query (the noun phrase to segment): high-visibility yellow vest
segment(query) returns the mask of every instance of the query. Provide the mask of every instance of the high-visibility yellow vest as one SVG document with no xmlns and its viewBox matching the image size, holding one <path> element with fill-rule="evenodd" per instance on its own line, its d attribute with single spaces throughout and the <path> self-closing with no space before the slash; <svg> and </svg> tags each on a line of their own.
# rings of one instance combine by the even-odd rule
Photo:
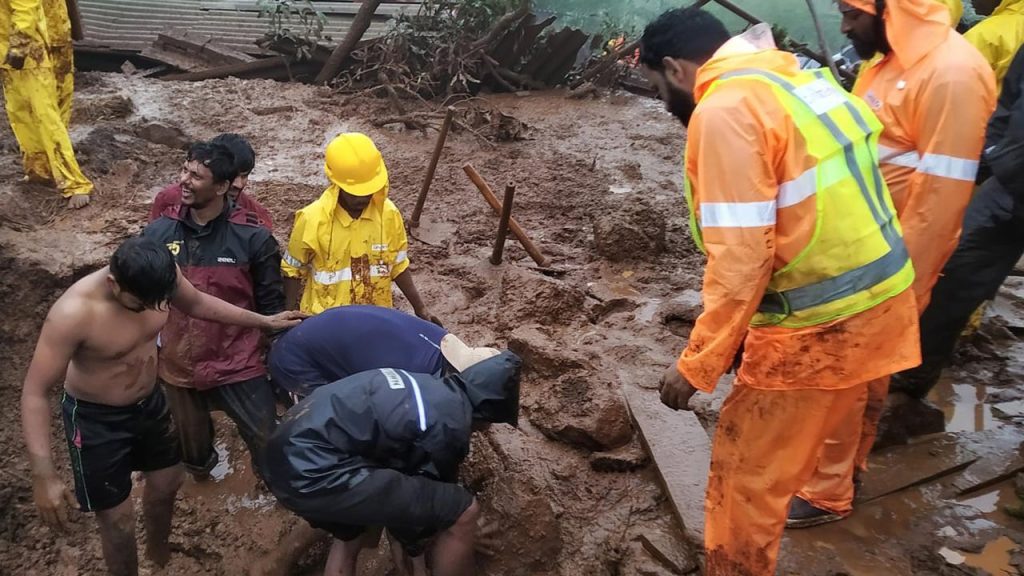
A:
<svg viewBox="0 0 1024 576">
<path fill-rule="evenodd" d="M 807 246 L 786 266 L 774 272 L 758 311 L 751 321 L 751 326 L 776 326 L 796 328 L 821 324 L 862 312 L 906 290 L 914 281 L 914 271 L 905 246 L 892 201 L 878 166 L 878 137 L 882 130 L 880 122 L 863 102 L 850 96 L 828 75 L 819 70 L 786 77 L 762 70 L 739 70 L 724 75 L 712 84 L 709 94 L 726 82 L 741 78 L 763 82 L 770 86 L 804 138 L 809 153 L 817 164 L 798 180 L 813 178 L 817 217 L 813 234 Z M 690 228 L 698 247 L 706 252 L 694 208 L 690 182 L 687 176 L 685 190 L 690 212 Z"/>
</svg>

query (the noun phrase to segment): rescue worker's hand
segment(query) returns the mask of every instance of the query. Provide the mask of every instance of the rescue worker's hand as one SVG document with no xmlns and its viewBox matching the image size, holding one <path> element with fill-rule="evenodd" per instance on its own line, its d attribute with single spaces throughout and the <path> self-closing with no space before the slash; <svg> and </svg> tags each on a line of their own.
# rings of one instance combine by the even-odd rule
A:
<svg viewBox="0 0 1024 576">
<path fill-rule="evenodd" d="M 300 311 L 285 311 L 271 316 L 265 316 L 266 324 L 263 328 L 268 331 L 273 331 L 284 330 L 295 326 L 310 315 Z"/>
<path fill-rule="evenodd" d="M 476 552 L 481 555 L 490 558 L 495 556 L 501 549 L 501 534 L 500 525 L 497 520 L 489 520 L 485 515 L 481 514 L 478 520 L 477 525 L 478 530 L 476 539 L 474 544 Z"/>
<path fill-rule="evenodd" d="M 690 399 L 698 390 L 688 383 L 679 372 L 675 365 L 671 365 L 666 371 L 662 378 L 660 385 L 661 401 L 667 406 L 675 410 L 690 410 L 688 404 Z"/>
<path fill-rule="evenodd" d="M 77 509 L 77 504 L 71 492 L 57 476 L 48 476 L 33 476 L 33 497 L 43 522 L 52 527 L 66 530 L 69 526 L 68 508 Z"/>
<path fill-rule="evenodd" d="M 435 324 L 438 326 L 443 327 L 442 323 L 437 316 L 433 315 L 427 308 L 421 308 L 423 309 L 416 310 L 415 313 L 420 319 L 426 320 Z"/>
</svg>

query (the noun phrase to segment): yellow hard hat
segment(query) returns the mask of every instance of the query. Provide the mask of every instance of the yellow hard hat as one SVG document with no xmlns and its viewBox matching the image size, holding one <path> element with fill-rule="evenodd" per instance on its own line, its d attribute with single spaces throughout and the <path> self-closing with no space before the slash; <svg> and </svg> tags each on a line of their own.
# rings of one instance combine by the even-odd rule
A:
<svg viewBox="0 0 1024 576">
<path fill-rule="evenodd" d="M 360 133 L 345 133 L 336 137 L 328 144 L 325 154 L 325 172 L 329 180 L 347 193 L 357 196 L 370 196 L 385 188 L 388 183 L 388 173 L 380 151 L 369 137 Z"/>
</svg>

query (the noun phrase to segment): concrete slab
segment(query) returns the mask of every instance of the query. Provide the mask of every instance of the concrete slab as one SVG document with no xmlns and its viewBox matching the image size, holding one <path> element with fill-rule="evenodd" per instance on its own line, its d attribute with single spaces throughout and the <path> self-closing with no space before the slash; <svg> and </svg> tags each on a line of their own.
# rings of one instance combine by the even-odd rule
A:
<svg viewBox="0 0 1024 576">
<path fill-rule="evenodd" d="M 651 456 L 674 511 L 683 527 L 685 536 L 692 542 L 702 545 L 704 533 L 704 504 L 711 453 L 711 442 L 707 433 L 693 412 L 675 411 L 663 405 L 657 390 L 647 390 L 626 383 L 622 389 L 644 444 Z"/>
</svg>

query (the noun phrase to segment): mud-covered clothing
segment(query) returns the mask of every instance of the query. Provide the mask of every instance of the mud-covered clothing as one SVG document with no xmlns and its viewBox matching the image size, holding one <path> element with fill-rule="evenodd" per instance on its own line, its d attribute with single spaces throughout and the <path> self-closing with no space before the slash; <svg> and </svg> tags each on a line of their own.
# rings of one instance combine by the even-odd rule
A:
<svg viewBox="0 0 1024 576">
<path fill-rule="evenodd" d="M 268 229 L 262 226 L 258 215 L 239 207 L 226 205 L 222 214 L 204 226 L 195 223 L 188 208 L 175 215 L 164 215 L 146 227 L 143 234 L 167 245 L 185 277 L 199 290 L 240 307 L 266 315 L 282 312 L 285 305 L 278 244 Z M 265 340 L 260 330 L 194 319 L 172 307 L 165 327 L 161 334 L 159 377 L 168 384 L 205 390 L 266 375 L 264 362 Z"/>
<path fill-rule="evenodd" d="M 507 351 L 500 355 L 474 365 L 459 374 L 444 377 L 387 368 L 358 374 L 322 387 L 288 411 L 267 445 L 267 484 L 280 502 L 317 526 L 330 527 L 340 538 L 350 537 L 355 526 L 383 525 L 415 551 L 417 542 L 451 526 L 472 499 L 468 492 L 455 485 L 460 464 L 468 454 L 473 420 L 514 423 L 518 415 L 518 382 L 519 358 Z M 416 493 L 425 490 L 418 502 Z M 367 501 L 378 507 L 367 507 Z"/>
<path fill-rule="evenodd" d="M 449 332 L 435 324 L 391 308 L 358 305 L 331 308 L 306 320 L 283 335 L 273 345 L 268 357 L 268 367 L 275 385 L 303 397 L 319 387 L 361 372 L 381 368 L 403 369 L 410 372 L 434 374 L 441 372 L 444 363 L 440 348 L 441 339 Z"/>
<path fill-rule="evenodd" d="M 176 216 L 182 207 L 181 203 L 182 193 L 180 184 L 173 184 L 160 191 L 154 199 L 149 213 L 149 223 L 164 215 Z M 268 210 L 254 198 L 242 191 L 235 201 L 236 206 L 253 212 L 260 219 L 260 224 L 273 231 L 273 225 L 272 218 Z"/>
<path fill-rule="evenodd" d="M 132 487 L 132 471 L 153 472 L 173 466 L 182 461 L 176 428 L 160 385 L 155 387 L 150 395 L 129 406 L 111 406 L 77 399 L 65 391 L 62 397 L 62 415 L 74 478 L 76 499 L 82 511 L 101 511 L 116 507 L 129 497 Z"/>
<path fill-rule="evenodd" d="M 392 307 L 392 282 L 409 267 L 408 242 L 403 220 L 398 208 L 387 196 L 387 187 L 376 194 L 358 218 L 353 218 L 339 203 L 340 188 L 332 185 L 315 201 L 297 212 L 288 244 L 283 257 L 282 271 L 285 277 L 299 279 L 305 283 L 300 305 L 302 312 L 318 314 L 331 307 L 358 304 Z"/>
<path fill-rule="evenodd" d="M 254 471 L 258 477 L 263 477 L 263 457 L 267 440 L 274 427 L 277 415 L 275 397 L 266 376 L 260 376 L 252 379 L 206 390 L 200 390 L 164 384 L 164 389 L 176 423 L 181 446 L 182 460 L 190 472 L 201 476 L 209 474 L 219 462 L 219 456 L 214 447 L 215 433 L 211 412 L 215 410 L 223 411 L 235 424 L 241 438 L 249 450 Z"/>
</svg>

